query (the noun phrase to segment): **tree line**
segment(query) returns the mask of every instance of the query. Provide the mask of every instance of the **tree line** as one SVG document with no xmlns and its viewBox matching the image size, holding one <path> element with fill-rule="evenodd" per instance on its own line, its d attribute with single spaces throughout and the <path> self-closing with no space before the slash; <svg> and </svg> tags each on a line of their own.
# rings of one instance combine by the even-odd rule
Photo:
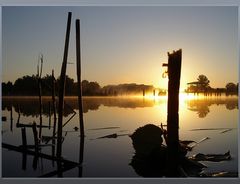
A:
<svg viewBox="0 0 240 184">
<path fill-rule="evenodd" d="M 82 83 L 82 96 L 114 96 L 121 95 L 142 94 L 143 90 L 147 92 L 153 91 L 154 89 L 153 85 L 135 84 L 136 83 L 129 84 L 109 85 L 102 87 L 96 82 L 89 81 L 84 79 L 81 83 Z M 38 96 L 38 79 L 39 79 L 37 75 L 33 75 L 31 76 L 27 75 L 17 79 L 14 83 L 10 82 L 10 81 L 6 83 L 2 81 L 2 95 L 5 96 Z M 77 86 L 77 82 L 73 82 L 75 80 L 66 75 L 65 96 L 76 96 L 78 92 Z M 41 78 L 41 88 L 43 96 L 51 96 L 52 85 L 51 87 L 52 75 L 47 75 Z M 55 90 L 58 91 L 59 87 L 59 81 L 61 80 L 57 77 L 56 82 Z"/>
<path fill-rule="evenodd" d="M 210 85 L 210 80 L 206 77 L 208 76 L 203 75 L 199 75 L 197 79 L 197 81 L 188 83 L 189 86 L 188 87 L 185 91 L 185 92 L 190 93 L 219 93 L 234 94 L 238 94 L 238 83 L 236 84 L 232 82 L 227 83 L 225 86 L 225 88 L 212 88 Z"/>
</svg>

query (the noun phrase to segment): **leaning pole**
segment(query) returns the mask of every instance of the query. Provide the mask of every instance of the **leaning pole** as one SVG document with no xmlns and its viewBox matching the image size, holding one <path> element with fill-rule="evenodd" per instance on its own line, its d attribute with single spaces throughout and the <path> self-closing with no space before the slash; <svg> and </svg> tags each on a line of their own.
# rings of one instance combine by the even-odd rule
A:
<svg viewBox="0 0 240 184">
<path fill-rule="evenodd" d="M 70 32 L 71 22 L 72 13 L 70 12 L 68 12 L 68 16 L 66 34 L 65 44 L 63 60 L 62 65 L 60 78 L 59 95 L 58 114 L 58 121 L 57 140 L 57 157 L 59 158 L 61 157 L 62 149 L 62 125 L 63 117 L 64 103 L 65 85 L 66 72 L 67 64 L 68 51 L 69 43 Z"/>
</svg>

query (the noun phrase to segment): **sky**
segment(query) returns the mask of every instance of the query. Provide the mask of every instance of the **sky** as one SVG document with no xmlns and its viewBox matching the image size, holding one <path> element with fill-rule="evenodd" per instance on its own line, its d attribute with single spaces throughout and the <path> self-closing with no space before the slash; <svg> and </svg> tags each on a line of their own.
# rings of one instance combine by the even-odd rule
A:
<svg viewBox="0 0 240 184">
<path fill-rule="evenodd" d="M 72 63 L 67 65 L 67 75 L 76 80 L 75 20 L 80 18 L 81 40 L 82 78 L 91 81 L 96 81 L 102 86 L 110 84 L 132 83 L 152 85 L 162 88 L 167 88 L 167 78 L 162 78 L 162 73 L 167 69 L 162 67 L 162 63 L 167 63 L 168 59 L 167 53 L 182 48 L 181 91 L 187 87 L 186 83 L 196 81 L 197 77 L 202 74 L 206 75 L 210 81 L 210 87 L 225 87 L 228 82 L 238 83 L 238 7 L 228 6 L 198 6 L 194 7 L 188 6 L 115 6 L 76 6 L 72 7 L 22 6 L 16 7 L 11 6 L 2 8 L 2 78 L 3 82 L 9 81 L 14 82 L 17 78 L 27 75 L 37 74 L 38 57 L 41 52 L 44 58 L 43 75 L 50 74 L 53 68 L 56 76 L 60 75 L 65 39 L 67 18 L 68 12 L 72 12 L 72 19 L 68 61 Z"/>
</svg>

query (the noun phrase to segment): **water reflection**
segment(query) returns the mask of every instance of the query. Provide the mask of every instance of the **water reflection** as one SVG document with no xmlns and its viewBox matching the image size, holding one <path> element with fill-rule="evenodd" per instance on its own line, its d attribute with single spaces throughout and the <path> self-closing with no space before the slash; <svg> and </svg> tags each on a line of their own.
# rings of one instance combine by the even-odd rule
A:
<svg viewBox="0 0 240 184">
<path fill-rule="evenodd" d="M 145 166 L 146 163 L 139 162 L 139 155 L 133 155 L 134 149 L 128 136 L 119 136 L 120 131 L 124 131 L 123 134 L 131 134 L 138 127 L 143 126 L 147 123 L 160 124 L 157 122 L 164 122 L 167 99 L 129 98 L 83 98 L 86 126 L 86 135 L 85 140 L 79 137 L 78 122 L 77 116 L 74 117 L 69 124 L 64 127 L 63 136 L 64 140 L 63 145 L 63 157 L 75 163 L 59 164 L 53 159 L 56 154 L 55 139 L 50 139 L 48 143 L 44 140 L 39 144 L 50 144 L 41 148 L 40 153 L 36 157 L 34 148 L 30 149 L 33 152 L 14 152 L 3 146 L 3 177 L 29 176 L 32 177 L 37 176 L 48 177 L 55 176 L 104 177 L 117 177 L 158 176 L 165 175 L 160 166 L 164 166 L 164 160 L 157 158 L 151 162 L 153 164 Z M 208 142 L 199 145 L 193 150 L 192 154 L 201 152 L 204 153 L 221 153 L 229 149 L 233 155 L 237 155 L 237 147 L 234 141 L 237 140 L 235 129 L 224 134 L 215 131 L 188 131 L 192 128 L 227 127 L 236 127 L 237 110 L 229 114 L 229 110 L 238 109 L 238 99 L 230 97 L 222 97 L 220 98 L 206 98 L 183 99 L 181 108 L 185 111 L 182 113 L 181 136 L 185 139 L 199 140 L 206 136 L 212 137 Z M 25 124 L 28 122 L 33 122 L 31 116 L 38 116 L 38 98 L 28 99 L 3 99 L 3 115 L 7 116 L 7 121 L 3 123 L 3 142 L 9 144 L 13 145 L 17 148 L 22 145 L 21 134 L 21 127 L 16 127 L 18 113 L 14 112 L 18 109 L 18 103 L 22 114 L 29 117 L 21 117 L 20 123 Z M 48 128 L 48 102 L 52 99 L 44 98 L 44 119 L 46 128 L 43 128 L 43 134 L 45 138 L 54 137 L 53 127 Z M 65 113 L 65 116 L 71 117 L 73 113 L 72 109 L 78 109 L 77 98 L 67 98 L 66 101 L 69 107 Z M 236 170 L 237 157 L 234 161 L 219 166 L 220 169 L 230 167 L 226 170 Z M 34 143 L 32 128 L 26 128 L 28 141 L 27 146 Z M 210 118 L 200 119 L 197 116 L 206 117 L 210 112 L 214 113 L 216 109 L 218 114 Z M 113 139 L 98 139 L 96 138 L 115 134 L 119 137 Z M 11 118 L 9 118 L 12 105 L 14 121 L 11 124 Z M 16 163 L 21 163 L 13 168 L 10 166 Z M 155 158 L 153 154 L 149 159 Z M 220 114 L 222 117 L 220 122 L 219 120 Z M 83 158 L 84 146 L 85 148 L 85 153 Z M 131 158 L 131 166 L 128 165 Z M 50 157 L 45 158 L 46 154 Z M 119 149 L 115 149 L 116 145 Z M 156 163 L 156 159 L 159 159 Z"/>
<path fill-rule="evenodd" d="M 131 108 L 144 107 L 150 107 L 154 106 L 155 102 L 154 100 L 145 99 L 141 98 L 100 98 L 102 97 L 97 98 L 93 97 L 94 98 L 88 97 L 90 98 L 83 98 L 83 112 L 86 113 L 90 110 L 98 110 L 101 105 L 111 107 Z M 38 98 L 29 97 L 31 98 L 3 98 L 2 101 L 2 110 L 6 110 L 10 111 L 12 105 L 16 112 L 18 112 L 18 105 L 21 113 L 26 116 L 30 116 L 37 117 L 39 116 L 39 112 L 38 103 L 39 103 Z M 68 97 L 70 98 L 65 98 L 65 102 L 67 106 L 72 108 L 65 108 L 64 111 L 64 115 L 65 117 L 72 113 L 72 109 L 78 109 L 78 107 L 77 98 L 73 97 Z M 49 98 L 43 98 L 42 102 L 43 104 L 43 113 L 44 115 L 48 115 L 49 111 L 49 107 L 48 103 L 52 100 Z M 159 103 L 163 103 L 165 102 L 161 102 Z"/>
<path fill-rule="evenodd" d="M 102 97 L 84 97 L 83 100 L 83 112 L 86 113 L 90 110 L 98 110 L 101 105 L 109 107 L 131 108 L 152 107 L 155 105 L 158 105 L 166 103 L 166 100 L 162 99 L 151 99 L 132 97 L 134 98 L 124 98 L 118 97 L 120 98 Z M 210 111 L 209 107 L 213 105 L 224 105 L 229 110 L 238 109 L 238 99 L 229 97 L 230 98 L 216 98 L 206 98 L 186 99 L 185 102 L 187 104 L 188 110 L 192 111 L 196 111 L 200 118 L 204 118 Z M 12 106 L 17 113 L 18 111 L 18 107 L 22 115 L 27 116 L 38 117 L 39 115 L 38 103 L 38 98 L 29 97 L 31 98 L 2 98 L 2 110 L 8 109 L 6 110 L 10 111 Z M 64 110 L 64 116 L 66 117 L 73 113 L 73 109 L 78 109 L 77 98 L 73 97 L 65 98 L 66 107 Z M 49 112 L 49 102 L 52 100 L 49 98 L 43 98 L 43 114 L 48 116 Z M 50 113 L 53 114 L 53 112 Z"/>
<path fill-rule="evenodd" d="M 199 118 L 203 118 L 207 116 L 207 115 L 210 111 L 209 107 L 213 105 L 225 105 L 226 109 L 231 110 L 238 109 L 238 99 L 236 98 L 209 98 L 205 99 L 195 99 L 187 100 L 185 101 L 187 105 L 188 110 L 193 111 L 194 111 L 197 113 Z"/>
</svg>

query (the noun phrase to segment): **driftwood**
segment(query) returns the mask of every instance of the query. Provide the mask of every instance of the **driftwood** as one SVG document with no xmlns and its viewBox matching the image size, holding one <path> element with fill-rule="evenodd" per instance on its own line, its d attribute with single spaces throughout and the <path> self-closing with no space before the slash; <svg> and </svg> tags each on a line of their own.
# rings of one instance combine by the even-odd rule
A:
<svg viewBox="0 0 240 184">
<path fill-rule="evenodd" d="M 205 154 L 199 153 L 195 155 L 194 154 L 191 158 L 190 156 L 189 159 L 197 161 L 207 161 L 218 162 L 228 160 L 232 159 L 231 158 L 230 151 L 229 151 L 224 154 Z"/>
<path fill-rule="evenodd" d="M 96 138 L 96 139 L 109 138 L 116 138 L 120 136 L 125 136 L 130 134 L 119 134 L 113 133 L 115 134 L 111 134 L 104 136 Z"/>
<path fill-rule="evenodd" d="M 116 129 L 121 127 L 102 127 L 104 128 L 99 128 L 87 129 L 90 130 L 97 130 L 110 129 Z"/>
<path fill-rule="evenodd" d="M 200 176 L 203 177 L 238 177 L 238 172 L 230 172 L 222 171 L 224 172 L 220 172 L 206 173 L 204 172 L 203 174 L 202 172 Z"/>
<path fill-rule="evenodd" d="M 25 152 L 30 155 L 34 155 L 32 156 L 36 155 L 36 152 L 28 149 L 24 149 L 21 147 L 10 145 L 11 144 L 2 143 L 2 147 L 8 149 L 8 150 L 12 150 L 18 152 Z M 41 157 L 48 160 L 52 160 L 57 161 L 61 160 L 62 162 L 66 162 L 74 164 L 79 164 L 71 161 L 65 160 L 61 158 L 61 159 L 56 158 L 58 157 L 53 157 L 50 155 L 49 155 L 42 153 L 38 153 L 38 157 Z"/>
<path fill-rule="evenodd" d="M 16 127 L 19 128 L 21 127 L 26 128 L 32 128 L 33 126 L 34 125 L 30 123 L 28 124 L 16 123 Z M 44 128 L 48 128 L 48 126 L 42 125 L 36 125 L 37 128 L 41 128 L 39 127 Z"/>
</svg>

